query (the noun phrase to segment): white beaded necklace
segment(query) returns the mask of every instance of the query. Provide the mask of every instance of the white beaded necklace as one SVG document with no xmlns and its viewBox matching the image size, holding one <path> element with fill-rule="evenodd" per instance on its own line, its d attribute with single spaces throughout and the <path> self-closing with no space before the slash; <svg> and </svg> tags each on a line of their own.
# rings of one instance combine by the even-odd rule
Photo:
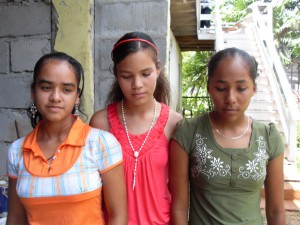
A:
<svg viewBox="0 0 300 225">
<path fill-rule="evenodd" d="M 248 122 L 247 127 L 244 132 L 240 135 L 235 137 L 229 137 L 224 135 L 215 127 L 210 118 L 210 116 L 208 116 L 209 120 L 209 121 L 212 126 L 216 131 L 219 135 L 227 139 L 234 140 L 238 139 L 242 137 L 246 134 L 250 127 L 250 122 L 251 120 L 248 116 Z"/>
<path fill-rule="evenodd" d="M 151 130 L 153 127 L 156 116 L 157 110 L 157 102 L 154 98 L 154 113 L 151 124 L 148 130 L 145 138 L 143 142 L 138 151 L 135 150 L 132 144 L 129 134 L 126 122 L 125 116 L 124 103 L 123 98 L 121 104 L 121 109 L 124 126 L 126 133 L 128 141 L 134 154 L 135 160 L 134 170 L 133 185 L 133 189 L 134 191 L 136 180 L 136 176 L 138 157 L 140 152 L 142 148 L 145 144 L 147 140 Z"/>
</svg>

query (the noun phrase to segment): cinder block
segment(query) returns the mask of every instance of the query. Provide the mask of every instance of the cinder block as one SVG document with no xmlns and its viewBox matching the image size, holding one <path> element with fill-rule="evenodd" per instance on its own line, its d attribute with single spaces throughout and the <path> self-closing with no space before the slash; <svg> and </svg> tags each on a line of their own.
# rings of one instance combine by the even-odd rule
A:
<svg viewBox="0 0 300 225">
<path fill-rule="evenodd" d="M 32 129 L 29 118 L 27 115 L 25 110 L 11 111 L 13 110 L 7 109 L 1 109 L 0 111 L 1 115 L 0 120 L 0 125 L 1 129 L 0 136 L 0 141 L 12 142 L 17 139 L 27 135 Z"/>
<path fill-rule="evenodd" d="M 1 5 L 0 12 L 0 37 L 17 36 L 29 35 L 50 34 L 51 32 L 51 6 L 49 3 L 43 2 L 38 3 L 36 2 L 27 3 L 27 4 L 12 5 L 10 4 L 5 5 Z"/>
<path fill-rule="evenodd" d="M 9 144 L 9 143 L 4 142 L 0 141 L 0 156 L 1 154 L 0 161 L 0 176 L 2 175 L 6 175 L 6 157 Z"/>
<path fill-rule="evenodd" d="M 135 30 L 145 31 L 148 33 L 153 33 L 160 34 L 166 32 L 168 24 L 167 20 L 168 12 L 168 1 L 138 1 L 133 3 L 128 1 L 129 2 L 124 2 L 108 4 L 96 4 L 96 20 L 95 25 L 99 24 L 100 33 L 108 35 L 112 32 L 122 32 L 124 33 Z"/>
<path fill-rule="evenodd" d="M 39 38 L 41 39 L 35 38 L 36 39 L 30 38 L 32 39 L 21 39 L 11 43 L 11 57 L 12 71 L 14 72 L 33 71 L 35 63 L 36 63 L 39 58 L 43 55 L 47 53 L 50 53 L 51 49 L 50 37 L 49 39 L 43 38 Z"/>
<path fill-rule="evenodd" d="M 8 73 L 9 71 L 9 44 L 4 42 L 0 42 L 0 73 Z"/>
<path fill-rule="evenodd" d="M 101 48 L 99 45 L 99 51 L 96 51 L 95 54 L 95 61 L 98 62 L 101 70 L 108 70 L 112 64 L 113 63 L 111 57 L 111 51 L 116 40 L 112 41 L 111 39 L 105 39 L 100 40 L 99 38 L 99 43 L 101 40 Z M 109 76 L 113 76 L 111 73 Z"/>
<path fill-rule="evenodd" d="M 95 86 L 98 87 L 101 92 L 99 91 L 95 92 L 95 96 L 94 109 L 97 110 L 104 108 L 107 99 L 107 95 L 111 89 L 111 87 L 114 80 L 112 75 L 111 78 L 108 78 L 104 79 L 99 77 L 95 78 Z M 109 73 L 104 71 L 101 73 Z"/>
<path fill-rule="evenodd" d="M 21 108 L 26 108 L 29 106 L 31 98 L 31 94 L 30 87 L 32 80 L 32 78 L 22 77 L 1 77 L 0 88 L 0 106 L 3 108 L 12 108 L 16 109 Z"/>
<path fill-rule="evenodd" d="M 11 142 L 17 139 L 16 130 L 13 126 L 14 122 L 11 117 L 9 113 L 5 113 L 1 112 L 0 125 L 1 129 L 0 136 L 0 141 L 7 141 Z"/>
</svg>

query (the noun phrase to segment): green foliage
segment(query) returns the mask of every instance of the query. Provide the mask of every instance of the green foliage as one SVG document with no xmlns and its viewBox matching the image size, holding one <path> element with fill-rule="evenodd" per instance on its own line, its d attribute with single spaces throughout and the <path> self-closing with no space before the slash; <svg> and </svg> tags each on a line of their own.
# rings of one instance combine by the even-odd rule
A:
<svg viewBox="0 0 300 225">
<path fill-rule="evenodd" d="M 182 76 L 182 93 L 183 99 L 182 98 L 183 116 L 188 117 L 196 116 L 202 113 L 211 109 L 211 102 L 206 90 L 207 76 L 207 65 L 208 61 L 212 54 L 212 52 L 205 51 L 201 52 L 182 52 L 183 57 Z"/>
<path fill-rule="evenodd" d="M 273 12 L 273 18 L 274 38 L 277 48 L 280 53 L 281 58 L 286 68 L 292 63 L 298 63 L 299 66 L 300 64 L 300 9 L 299 0 L 286 0 L 280 5 L 274 7 Z"/>
<path fill-rule="evenodd" d="M 300 122 L 298 122 L 297 125 L 297 148 L 300 149 Z"/>
<path fill-rule="evenodd" d="M 225 0 L 221 6 L 222 20 L 225 22 L 237 22 L 239 21 L 248 14 L 247 7 L 254 2 L 256 1 L 254 0 Z"/>
</svg>

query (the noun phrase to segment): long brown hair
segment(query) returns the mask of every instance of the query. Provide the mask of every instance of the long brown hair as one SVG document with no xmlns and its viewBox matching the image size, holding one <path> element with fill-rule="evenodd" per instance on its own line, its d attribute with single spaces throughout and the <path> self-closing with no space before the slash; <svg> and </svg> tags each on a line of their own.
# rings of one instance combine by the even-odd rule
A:
<svg viewBox="0 0 300 225">
<path fill-rule="evenodd" d="M 157 54 L 157 49 L 155 44 L 151 37 L 147 34 L 142 32 L 130 32 L 121 37 L 115 44 L 113 49 L 111 53 L 111 57 L 113 62 L 113 75 L 117 76 L 116 70 L 116 66 L 127 56 L 132 53 L 135 53 L 142 49 L 147 49 L 151 50 L 153 59 L 155 63 L 157 69 L 161 69 L 160 73 L 157 80 L 156 88 L 154 92 L 154 97 L 157 101 L 162 103 L 169 104 L 170 100 L 170 90 L 169 83 L 167 79 L 164 74 L 163 70 L 160 67 L 160 65 Z M 110 92 L 108 96 L 107 103 L 108 104 L 115 102 L 121 101 L 124 97 L 124 95 L 116 79 L 115 79 Z"/>
</svg>

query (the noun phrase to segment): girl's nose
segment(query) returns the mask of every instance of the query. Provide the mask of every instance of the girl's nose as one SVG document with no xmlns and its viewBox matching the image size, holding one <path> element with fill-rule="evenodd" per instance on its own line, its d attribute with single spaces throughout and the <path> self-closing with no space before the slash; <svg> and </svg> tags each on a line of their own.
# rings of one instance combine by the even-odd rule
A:
<svg viewBox="0 0 300 225">
<path fill-rule="evenodd" d="M 227 94 L 225 99 L 226 103 L 232 103 L 236 102 L 236 94 L 234 90 L 228 90 Z"/>
<path fill-rule="evenodd" d="M 143 83 L 141 77 L 138 76 L 134 78 L 133 83 L 133 88 L 136 89 L 137 89 L 143 86 Z"/>
<path fill-rule="evenodd" d="M 51 91 L 50 100 L 53 101 L 60 101 L 61 97 L 59 90 L 55 89 L 53 89 L 52 93 Z"/>
</svg>

